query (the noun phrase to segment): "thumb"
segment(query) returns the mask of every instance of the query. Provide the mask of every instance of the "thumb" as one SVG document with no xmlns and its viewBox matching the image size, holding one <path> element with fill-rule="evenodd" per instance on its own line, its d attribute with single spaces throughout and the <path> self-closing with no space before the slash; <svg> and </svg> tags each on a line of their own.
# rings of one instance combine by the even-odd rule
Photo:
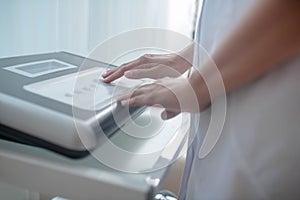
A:
<svg viewBox="0 0 300 200">
<path fill-rule="evenodd" d="M 177 111 L 169 111 L 165 109 L 161 114 L 161 118 L 164 120 L 167 120 L 172 118 L 176 116 L 181 112 Z"/>
</svg>

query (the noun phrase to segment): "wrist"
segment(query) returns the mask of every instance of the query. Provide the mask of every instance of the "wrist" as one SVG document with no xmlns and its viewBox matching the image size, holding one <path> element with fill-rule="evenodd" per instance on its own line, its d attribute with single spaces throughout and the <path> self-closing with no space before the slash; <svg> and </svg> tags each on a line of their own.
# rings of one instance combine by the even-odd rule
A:
<svg viewBox="0 0 300 200">
<path fill-rule="evenodd" d="M 211 99 L 208 87 L 207 86 L 204 79 L 201 75 L 196 69 L 189 78 L 189 83 L 193 89 L 197 98 L 197 99 L 199 106 L 201 112 L 211 105 Z"/>
<path fill-rule="evenodd" d="M 187 63 L 188 64 L 184 66 L 186 71 L 188 69 L 192 66 L 193 62 L 194 52 L 194 45 L 193 43 L 191 44 L 177 53 L 177 55 L 178 59 L 185 60 L 183 61 Z"/>
<path fill-rule="evenodd" d="M 174 58 L 173 60 L 174 64 L 172 65 L 176 66 L 177 70 L 182 74 L 186 71 L 192 67 L 192 63 L 191 63 L 181 55 L 179 54 L 174 54 Z"/>
</svg>

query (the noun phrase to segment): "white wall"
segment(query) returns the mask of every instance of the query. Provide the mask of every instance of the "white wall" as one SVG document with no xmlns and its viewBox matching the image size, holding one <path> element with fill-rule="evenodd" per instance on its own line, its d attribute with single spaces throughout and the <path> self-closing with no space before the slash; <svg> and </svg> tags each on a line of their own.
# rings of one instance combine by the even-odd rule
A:
<svg viewBox="0 0 300 200">
<path fill-rule="evenodd" d="M 195 0 L 125 0 L 78 0 L 74 1 L 70 0 L 11 0 L 7 1 L 3 0 L 0 3 L 0 45 L 0 57 L 5 57 L 18 55 L 31 54 L 63 50 L 83 55 L 87 55 L 96 45 L 109 38 L 122 32 L 138 28 L 151 27 L 164 28 L 176 31 L 186 35 L 190 37 L 193 29 L 194 3 Z"/>
<path fill-rule="evenodd" d="M 36 52 L 52 51 L 56 49 L 56 20 L 55 16 L 56 10 L 56 1 L 48 0 L 38 1 L 40 0 L 30 0 L 24 1 L 18 0 L 0 1 L 0 40 L 0 57 L 5 57 L 7 56 L 24 54 Z"/>
</svg>

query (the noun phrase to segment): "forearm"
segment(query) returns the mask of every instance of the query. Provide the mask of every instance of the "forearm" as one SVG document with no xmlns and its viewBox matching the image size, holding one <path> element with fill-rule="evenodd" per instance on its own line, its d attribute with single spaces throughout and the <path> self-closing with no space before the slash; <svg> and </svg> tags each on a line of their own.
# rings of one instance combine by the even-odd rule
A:
<svg viewBox="0 0 300 200">
<path fill-rule="evenodd" d="M 255 4 L 234 28 L 213 54 L 212 57 L 223 79 L 226 92 L 230 92 L 258 78 L 299 52 L 300 48 L 300 2 L 289 0 L 257 0 Z M 203 82 L 202 77 L 195 71 L 190 78 L 191 83 L 195 85 L 195 90 L 199 98 L 209 102 L 208 97 L 203 98 L 207 93 L 205 84 L 199 85 L 199 81 Z M 199 68 L 201 74 L 205 74 L 205 78 L 212 81 L 210 84 L 214 85 L 214 82 L 216 74 L 211 72 L 209 65 Z"/>
</svg>

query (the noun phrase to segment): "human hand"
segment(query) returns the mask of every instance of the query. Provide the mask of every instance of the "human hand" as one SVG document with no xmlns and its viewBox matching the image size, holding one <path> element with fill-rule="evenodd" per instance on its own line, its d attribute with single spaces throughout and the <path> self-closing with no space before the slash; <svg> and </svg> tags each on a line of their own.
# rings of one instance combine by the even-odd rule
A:
<svg viewBox="0 0 300 200">
<path fill-rule="evenodd" d="M 191 112 L 200 112 L 200 106 L 199 101 L 195 92 L 193 88 L 188 79 L 180 77 L 178 78 L 166 78 L 160 79 L 150 84 L 143 85 L 138 87 L 134 89 L 130 92 L 119 97 L 118 99 L 123 106 L 139 106 L 144 105 L 153 106 L 157 106 L 165 108 L 164 112 L 161 114 L 162 119 L 167 119 L 171 118 L 184 111 Z"/>
<path fill-rule="evenodd" d="M 148 78 L 157 79 L 165 77 L 178 77 L 189 68 L 193 65 L 186 59 L 178 54 L 172 53 L 174 54 L 146 54 L 137 59 L 110 70 L 103 74 L 103 81 L 108 83 L 117 79 L 124 75 L 128 78 L 136 79 L 143 78 Z"/>
</svg>

